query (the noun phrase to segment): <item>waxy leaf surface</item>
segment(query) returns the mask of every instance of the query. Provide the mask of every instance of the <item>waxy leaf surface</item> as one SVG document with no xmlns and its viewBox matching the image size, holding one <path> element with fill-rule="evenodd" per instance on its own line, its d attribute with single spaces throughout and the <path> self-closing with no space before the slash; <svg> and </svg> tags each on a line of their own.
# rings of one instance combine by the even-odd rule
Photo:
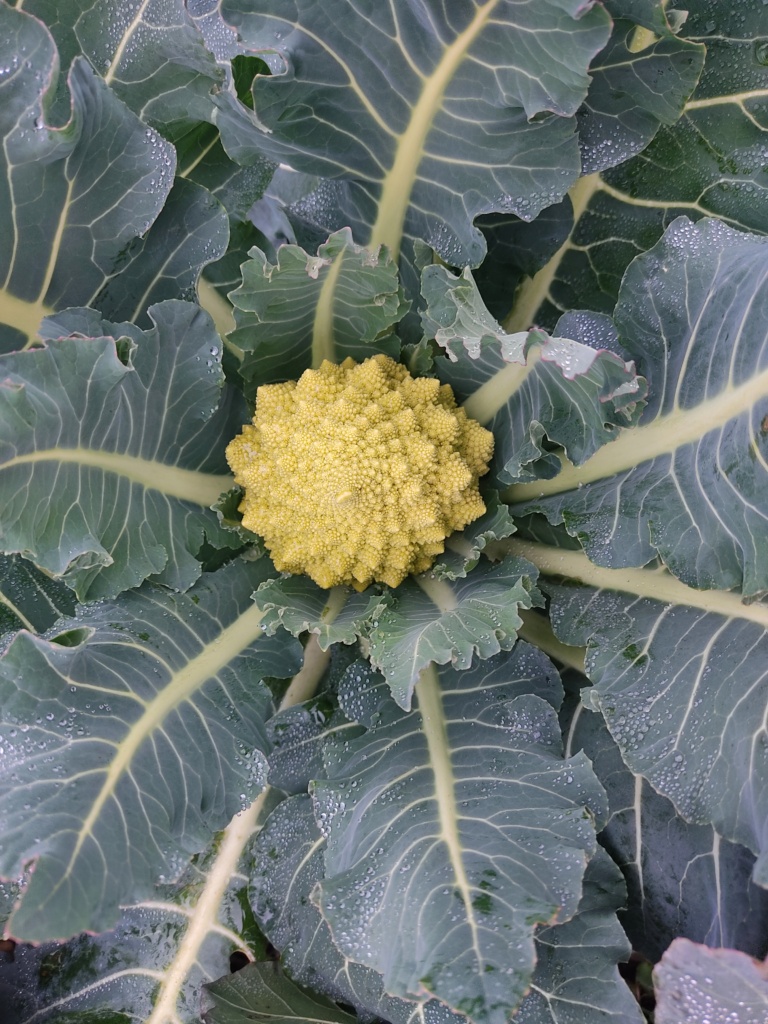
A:
<svg viewBox="0 0 768 1024">
<path fill-rule="evenodd" d="M 56 41 L 62 66 L 66 71 L 76 56 L 84 56 L 120 99 L 146 123 L 151 124 L 173 141 L 198 122 L 211 120 L 213 115 L 212 88 L 223 83 L 225 73 L 206 46 L 202 35 L 189 13 L 185 0 L 69 0 L 65 5 L 53 0 L 25 0 L 24 11 L 41 19 L 48 27 Z"/>
<path fill-rule="evenodd" d="M 148 577 L 184 590 L 201 574 L 196 556 L 206 537 L 228 547 L 235 536 L 219 528 L 215 515 L 207 507 L 231 484 L 222 449 L 237 430 L 243 413 L 239 397 L 221 387 L 220 341 L 207 314 L 192 304 L 171 300 L 151 308 L 152 329 L 144 333 L 131 325 L 103 323 L 93 311 L 70 311 L 45 325 L 54 337 L 45 347 L 3 357 L 0 390 L 0 484 L 4 497 L 0 544 L 5 552 L 22 552 L 48 573 L 63 577 L 81 598 L 111 597 Z"/>
<path fill-rule="evenodd" d="M 583 693 L 588 706 L 601 712 L 626 764 L 672 802 L 685 819 L 696 824 L 712 824 L 720 835 L 747 847 L 758 857 L 753 876 L 759 885 L 768 883 L 768 738 L 764 727 L 768 697 L 768 605 L 740 603 L 737 594 L 699 591 L 684 586 L 663 569 L 614 570 L 595 568 L 582 553 L 514 540 L 505 543 L 535 563 L 544 574 L 588 584 L 584 587 L 539 579 L 551 599 L 551 616 L 556 635 L 567 644 L 587 647 L 586 672 L 595 685 Z"/>
<path fill-rule="evenodd" d="M 398 255 L 402 237 L 425 239 L 451 265 L 478 264 L 486 253 L 482 233 L 471 223 L 478 214 L 494 211 L 512 212 L 531 220 L 543 208 L 560 200 L 580 169 L 573 116 L 587 93 L 589 62 L 608 37 L 609 21 L 602 8 L 576 0 L 492 0 L 455 7 L 428 0 L 377 3 L 370 0 L 337 0 L 309 7 L 284 0 L 256 3 L 224 0 L 220 11 L 249 47 L 269 59 L 272 76 L 258 76 L 253 84 L 254 110 L 251 139 L 238 130 L 241 150 L 256 149 L 301 171 L 343 181 L 341 192 L 333 190 L 312 200 L 358 225 L 356 240 L 365 244 L 385 243 Z M 237 128 L 242 118 L 229 93 L 217 97 L 219 127 L 227 145 L 227 116 Z"/>
<path fill-rule="evenodd" d="M 56 72 L 56 52 L 50 35 L 40 21 L 0 2 L 0 137 L 3 141 L 0 180 L 0 234 L 6 240 L 0 252 L 0 351 L 19 349 L 34 338 L 42 317 L 63 307 L 95 304 L 106 286 L 119 290 L 126 305 L 130 300 L 130 248 L 157 219 L 173 183 L 175 157 L 174 148 L 125 107 L 83 59 L 75 60 L 67 80 L 73 107 L 71 119 L 63 128 L 50 128 L 46 122 L 48 101 L 52 99 Z M 125 288 L 116 283 L 127 261 L 129 265 Z"/>
<path fill-rule="evenodd" d="M 579 135 L 582 159 L 582 174 L 590 174 L 620 164 L 645 149 L 662 124 L 670 126 L 677 122 L 698 80 L 704 63 L 705 47 L 666 32 L 641 49 L 635 49 L 636 26 L 632 20 L 615 21 L 610 41 L 590 66 L 591 82 L 586 101 L 578 113 Z"/>
<path fill-rule="evenodd" d="M 249 964 L 235 975 L 221 979 L 206 987 L 208 1008 L 203 1017 L 205 1024 L 243 1024 L 254 1021 L 275 1024 L 353 1024 L 357 1019 L 325 998 L 302 990 L 269 963 Z"/>
<path fill-rule="evenodd" d="M 353 665 L 339 687 L 346 714 L 372 699 L 380 703 L 367 732 L 357 739 L 330 737 L 326 751 L 327 779 L 316 780 L 313 789 L 318 823 L 326 838 L 325 876 L 315 897 L 342 953 L 381 972 L 387 992 L 406 998 L 435 997 L 475 1021 L 505 1022 L 526 991 L 534 968 L 534 924 L 568 920 L 577 912 L 586 862 L 594 851 L 594 818 L 604 814 L 604 794 L 583 755 L 563 760 L 559 725 L 552 704 L 560 699 L 560 682 L 547 658 L 521 641 L 514 650 L 466 672 L 427 670 L 418 683 L 414 709 L 406 713 L 389 698 L 383 679 L 370 694 L 356 680 Z"/>
<path fill-rule="evenodd" d="M 500 320 L 508 314 L 513 305 L 517 288 L 525 277 L 531 277 L 551 260 L 568 237 L 573 221 L 571 200 L 567 196 L 563 201 L 542 211 L 533 222 L 527 222 L 509 214 L 490 214 L 480 217 L 476 222 L 483 232 L 488 248 L 488 255 L 481 265 L 474 270 L 473 275 L 484 301 L 492 315 Z"/>
<path fill-rule="evenodd" d="M 257 828 L 253 805 L 235 818 L 204 852 L 196 856 L 176 883 L 157 884 L 147 898 L 124 906 L 115 929 L 98 935 L 84 934 L 64 943 L 45 943 L 40 946 L 16 945 L 13 963 L 4 963 L 0 969 L 0 992 L 8 1004 L 8 1024 L 75 1021 L 119 1024 L 140 1020 L 144 1024 L 199 1024 L 203 984 L 224 976 L 232 967 L 231 954 L 255 960 L 265 959 L 266 943 L 256 924 L 248 902 L 247 874 L 251 861 L 248 848 Z M 17 893 L 13 892 L 6 912 L 0 902 L 0 923 L 9 914 Z M 0 901 L 5 887 L 0 883 Z"/>
<path fill-rule="evenodd" d="M 164 206 L 150 230 L 130 248 L 131 264 L 121 275 L 119 288 L 109 285 L 92 300 L 104 317 L 114 321 L 127 320 L 145 329 L 152 324 L 147 307 L 166 299 L 197 300 L 196 288 L 202 268 L 223 257 L 230 239 L 226 213 L 218 199 L 208 190 L 179 176 L 175 180 Z"/>
<path fill-rule="evenodd" d="M 266 783 L 265 723 L 273 704 L 262 678 L 291 675 L 300 667 L 299 649 L 292 639 L 264 637 L 259 610 L 250 597 L 272 567 L 265 559 L 252 563 L 236 562 L 200 581 L 189 595 L 176 595 L 152 585 L 82 611 L 75 619 L 61 621 L 46 640 L 20 632 L 0 661 L 0 701 L 3 711 L 0 872 L 11 876 L 32 858 L 36 864 L 9 930 L 21 939 L 63 938 L 87 929 L 104 930 L 117 922 L 119 904 L 149 895 L 155 882 L 178 878 L 190 854 L 200 851 L 237 811 L 246 809 Z"/>
<path fill-rule="evenodd" d="M 626 961 L 630 954 L 630 945 L 616 917 L 616 910 L 624 904 L 625 890 L 619 871 L 605 852 L 599 849 L 586 868 L 583 893 L 576 916 L 568 922 L 540 929 L 536 934 L 537 963 L 530 990 L 513 1018 L 517 1024 L 644 1024 L 645 1019 L 636 1000 L 619 973 L 617 962 Z"/>
<path fill-rule="evenodd" d="M 439 555 L 429 572 L 441 579 L 453 580 L 465 577 L 479 562 L 482 553 L 491 542 L 509 537 L 516 529 L 513 517 L 509 513 L 507 505 L 500 501 L 497 491 L 482 488 L 481 495 L 486 506 L 486 512 L 459 532 L 453 534 L 447 539 L 445 552 Z"/>
<path fill-rule="evenodd" d="M 566 749 L 585 751 L 608 794 L 610 815 L 598 839 L 624 873 L 628 892 L 626 910 L 620 917 L 634 950 L 656 964 L 675 937 L 682 937 L 711 946 L 736 948 L 758 957 L 768 952 L 768 892 L 751 881 L 755 858 L 748 850 L 719 836 L 711 826 L 687 823 L 676 811 L 672 803 L 626 767 L 601 715 L 586 709 L 583 704 L 576 709 L 566 734 Z"/>
<path fill-rule="evenodd" d="M 246 384 L 246 392 L 252 396 L 259 385 L 276 381 L 297 380 L 306 369 L 318 366 L 323 358 L 338 364 L 349 356 L 359 362 L 381 351 L 397 358 L 400 347 L 391 330 L 408 309 L 398 282 L 396 265 L 384 249 L 371 252 L 354 244 L 349 228 L 332 234 L 313 257 L 296 245 L 280 246 L 277 265 L 270 264 L 260 249 L 253 250 L 243 268 L 243 284 L 231 293 L 237 327 L 229 339 L 244 352 L 240 372 Z"/>
<path fill-rule="evenodd" d="M 277 713 L 270 719 L 267 727 L 272 749 L 269 756 L 269 784 L 288 794 L 306 793 L 312 780 L 323 775 L 322 746 L 324 736 L 329 728 L 355 733 L 355 726 L 339 713 L 334 700 L 328 694 L 320 694 L 306 701 Z"/>
<path fill-rule="evenodd" d="M 695 50 L 706 47 L 706 59 L 697 86 L 674 124 L 663 124 L 649 145 L 633 158 L 626 148 L 619 166 L 583 177 L 574 191 L 575 223 L 569 238 L 547 271 L 526 285 L 507 326 L 511 331 L 526 328 L 535 323 L 550 329 L 564 310 L 581 307 L 611 313 L 626 266 L 636 255 L 652 246 L 676 217 L 683 214 L 693 219 L 714 215 L 732 227 L 764 234 L 768 231 L 768 180 L 765 169 L 765 150 L 768 143 L 768 88 L 766 84 L 765 7 L 761 0 L 741 0 L 736 4 L 710 0 L 687 0 L 674 6 L 643 0 L 617 0 L 606 5 L 613 18 L 636 20 L 663 38 L 654 46 L 661 47 L 675 63 L 659 82 L 659 100 L 673 94 L 689 73 L 679 66 L 685 55 L 674 48 L 693 44 L 693 67 L 701 60 Z M 646 90 L 633 87 L 628 98 L 608 99 L 620 107 L 631 106 Z M 650 51 L 629 54 L 635 69 Z M 677 32 L 675 44 L 669 37 L 666 17 Z M 593 149 L 608 148 L 599 136 L 592 143 Z M 666 82 L 671 79 L 675 86 L 668 94 Z M 599 70 L 592 88 L 598 89 Z"/>
<path fill-rule="evenodd" d="M 577 465 L 618 434 L 619 427 L 638 421 L 646 383 L 636 375 L 634 366 L 610 351 L 594 349 L 580 342 L 535 331 L 508 335 L 486 310 L 469 269 L 457 278 L 441 266 L 429 266 L 422 275 L 422 290 L 428 306 L 421 317 L 426 338 L 434 338 L 451 358 L 435 364 L 441 379 L 450 384 L 468 415 L 493 431 L 496 439 L 495 474 L 503 484 L 552 474 L 559 461 L 545 450 L 544 438 L 563 446 Z"/>
<path fill-rule="evenodd" d="M 397 1024 L 457 1024 L 465 1018 L 453 1012 L 437 1000 L 426 997 L 419 1001 L 411 1001 L 387 994 L 380 974 L 371 968 L 346 957 L 334 944 L 329 926 L 311 899 L 315 886 L 324 876 L 324 840 L 317 826 L 309 797 L 305 794 L 282 802 L 271 814 L 253 845 L 252 891 L 256 916 L 265 933 L 281 954 L 281 964 L 295 981 L 334 999 L 354 1006 L 360 1018 L 372 1016 Z"/>
<path fill-rule="evenodd" d="M 461 1019 L 436 999 L 412 1002 L 385 994 L 381 976 L 370 968 L 345 958 L 335 947 L 328 925 L 309 897 L 324 873 L 324 841 L 315 823 L 308 797 L 300 796 L 284 802 L 273 811 L 254 845 L 253 886 L 255 912 L 271 942 L 281 951 L 281 962 L 294 980 L 354 1006 L 360 1016 L 373 1015 L 397 1024 L 444 1024 Z M 607 1024 L 640 1024 L 639 1010 L 616 968 L 616 960 L 628 956 L 627 942 L 616 919 L 615 909 L 623 904 L 625 893 L 618 871 L 599 849 L 585 871 L 584 890 L 577 914 L 569 923 L 542 929 L 536 933 L 537 965 L 530 994 L 524 999 L 515 1017 L 530 1024 L 594 1023 L 596 1011 Z M 569 972 L 570 982 L 564 987 L 561 982 L 563 969 Z"/>
<path fill-rule="evenodd" d="M 336 588 L 332 591 L 321 588 L 308 577 L 300 575 L 288 576 L 267 581 L 260 589 L 257 600 L 264 613 L 264 627 L 273 634 L 280 626 L 296 636 L 308 631 L 318 636 L 321 649 L 326 650 L 335 643 L 352 644 L 362 633 L 367 623 L 378 616 L 386 606 L 386 598 L 369 590 L 359 593 L 343 588 Z"/>
<path fill-rule="evenodd" d="M 554 523 L 564 523 L 596 563 L 612 567 L 644 565 L 658 554 L 675 575 L 691 587 L 737 589 L 749 600 L 768 591 L 768 387 L 768 241 L 709 220 L 694 224 L 680 217 L 650 251 L 636 259 L 627 272 L 614 316 L 622 345 L 649 381 L 649 400 L 638 426 L 604 447 L 579 468 L 568 466 L 554 479 L 511 488 L 505 496 L 513 501 L 532 497 L 523 510 L 542 512 Z"/>
<path fill-rule="evenodd" d="M 29 561 L 16 555 L 0 556 L 0 644 L 22 628 L 34 633 L 40 633 L 51 627 L 57 618 L 74 613 L 75 600 L 71 591 L 62 583 L 43 574 Z"/>
<path fill-rule="evenodd" d="M 658 996 L 655 1018 L 658 1024 L 700 1024 L 704 1019 L 713 1024 L 762 1024 L 768 1013 L 768 965 L 754 960 L 737 951 L 726 949 L 710 949 L 683 939 L 677 939 L 667 952 L 655 972 Z"/>
<path fill-rule="evenodd" d="M 450 664 L 460 670 L 469 668 L 476 653 L 483 660 L 514 646 L 521 620 L 517 611 L 542 602 L 535 588 L 536 572 L 525 560 L 509 559 L 495 566 L 485 561 L 465 577 L 450 581 L 434 578 L 429 572 L 407 579 L 393 592 L 391 603 L 378 616 L 369 633 L 371 663 L 383 673 L 398 704 L 406 710 L 410 708 L 413 692 L 421 671 L 431 664 Z"/>
<path fill-rule="evenodd" d="M 176 142 L 177 162 L 177 176 L 202 186 L 220 201 L 233 221 L 238 222 L 246 221 L 250 211 L 256 201 L 261 198 L 272 176 L 274 165 L 266 159 L 256 160 L 249 166 L 243 167 L 233 163 L 224 152 L 215 127 L 203 122 Z M 254 235 L 259 235 L 251 225 Z"/>
</svg>

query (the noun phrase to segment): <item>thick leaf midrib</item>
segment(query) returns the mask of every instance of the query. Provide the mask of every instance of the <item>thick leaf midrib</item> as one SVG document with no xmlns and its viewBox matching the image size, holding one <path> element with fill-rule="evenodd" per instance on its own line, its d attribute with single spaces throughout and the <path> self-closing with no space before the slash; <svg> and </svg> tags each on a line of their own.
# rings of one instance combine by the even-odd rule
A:
<svg viewBox="0 0 768 1024">
<path fill-rule="evenodd" d="M 104 79 L 107 85 L 111 85 L 113 81 L 128 44 L 134 33 L 143 20 L 144 14 L 151 0 L 143 0 L 140 5 L 133 20 L 126 28 L 121 37 L 109 66 L 104 75 Z"/>
<path fill-rule="evenodd" d="M 23 333 L 27 338 L 27 344 L 36 337 L 42 319 L 46 316 L 50 316 L 54 311 L 39 300 L 32 302 L 20 298 L 3 289 L 0 293 L 0 322 Z"/>
<path fill-rule="evenodd" d="M 243 352 L 227 336 L 236 329 L 236 324 L 231 303 L 220 294 L 213 285 L 202 276 L 200 276 L 197 285 L 197 299 L 199 304 L 211 317 L 217 332 L 220 336 L 226 349 L 241 362 L 243 358 Z"/>
<path fill-rule="evenodd" d="M 37 632 L 34 626 L 30 621 L 12 601 L 4 594 L 0 591 L 0 605 L 8 609 L 12 615 L 20 621 L 23 627 L 33 634 Z"/>
<path fill-rule="evenodd" d="M 0 473 L 14 467 L 47 462 L 54 462 L 79 465 L 124 477 L 132 483 L 168 496 L 206 507 L 214 503 L 222 493 L 231 487 L 233 482 L 229 475 L 212 475 L 122 453 L 80 448 L 56 448 L 36 451 L 14 457 L 0 466 Z"/>
<path fill-rule="evenodd" d="M 213 862 L 206 874 L 205 884 L 189 918 L 189 925 L 172 960 L 165 970 L 153 1010 L 144 1024 L 169 1024 L 177 1019 L 177 1006 L 187 979 L 199 960 L 201 948 L 209 932 L 218 928 L 218 917 L 226 891 L 236 874 L 247 844 L 256 831 L 272 787 L 267 786 L 248 808 L 234 817 L 227 826 Z M 278 712 L 304 702 L 314 696 L 331 659 L 330 651 L 322 651 L 314 634 L 305 646 L 302 668 L 292 679 L 279 705 Z M 347 597 L 344 588 L 338 587 L 329 592 L 328 602 L 321 616 L 322 622 L 331 624 L 343 610 Z"/>
<path fill-rule="evenodd" d="M 581 218 L 596 192 L 600 191 L 604 184 L 598 172 L 581 177 L 567 193 L 573 207 L 573 224 L 570 234 L 557 251 L 549 260 L 534 276 L 523 281 L 516 295 L 513 308 L 503 322 L 503 328 L 508 335 L 529 329 L 535 323 L 537 313 L 546 300 L 551 299 L 550 290 L 562 262 L 569 250 L 580 247 L 573 240 Z"/>
<path fill-rule="evenodd" d="M 554 633 L 548 619 L 541 615 L 536 611 L 520 608 L 517 613 L 523 622 L 517 632 L 520 639 L 524 640 L 545 653 L 550 659 L 585 675 L 585 648 L 564 644 Z M 570 753 L 566 753 L 565 757 L 571 757 Z"/>
<path fill-rule="evenodd" d="M 58 260 L 65 231 L 75 183 L 74 177 L 67 181 L 67 188 L 59 218 L 52 240 L 50 253 L 43 280 L 37 300 L 37 305 L 41 307 L 49 289 Z"/>
<path fill-rule="evenodd" d="M 472 945 L 478 966 L 484 963 L 485 959 L 479 945 L 478 928 L 473 912 L 472 889 L 464 866 L 458 820 L 454 777 L 439 680 L 435 664 L 430 664 L 421 674 L 415 688 L 424 737 L 426 741 L 435 784 L 435 800 L 440 826 L 440 834 L 447 852 L 472 936 Z"/>
<path fill-rule="evenodd" d="M 445 580 L 434 578 L 428 574 L 414 577 L 414 581 L 439 610 L 442 616 L 456 611 L 459 607 L 459 601 L 453 587 Z"/>
<path fill-rule="evenodd" d="M 346 250 L 342 250 L 332 262 L 328 269 L 318 297 L 313 324 L 312 349 L 312 368 L 319 368 L 325 359 L 336 363 L 334 340 L 335 335 L 334 324 L 335 298 L 336 288 L 340 275 Z"/>
<path fill-rule="evenodd" d="M 677 408 L 647 424 L 625 430 L 617 439 L 605 445 L 578 468 L 567 464 L 561 473 L 551 479 L 515 485 L 508 489 L 504 496 L 506 501 L 514 502 L 540 498 L 563 493 L 635 468 L 661 456 L 672 455 L 682 447 L 701 440 L 708 435 L 723 428 L 731 420 L 749 411 L 759 401 L 768 397 L 768 368 L 741 385 L 727 387 L 715 397 L 689 409 Z M 752 452 L 760 459 L 760 452 L 753 443 Z"/>
<path fill-rule="evenodd" d="M 696 608 L 708 613 L 720 615 L 730 619 L 741 619 L 754 622 L 768 630 L 768 605 L 759 603 L 745 604 L 736 592 L 697 589 L 687 586 L 664 569 L 631 568 L 623 569 L 605 568 L 592 562 L 581 552 L 514 538 L 498 543 L 499 548 L 530 560 L 544 575 L 574 579 L 586 585 L 600 589 L 612 590 L 663 603 Z"/>
<path fill-rule="evenodd" d="M 217 919 L 225 894 L 236 872 L 246 844 L 255 831 L 268 792 L 266 788 L 253 803 L 243 812 L 234 817 L 226 829 L 214 863 L 206 878 L 205 886 L 190 918 L 188 927 L 171 963 L 164 972 L 152 1013 L 146 1019 L 145 1024 L 165 1024 L 177 1020 L 177 1004 L 185 983 L 199 956 L 202 945 Z"/>
<path fill-rule="evenodd" d="M 195 658 L 191 659 L 180 669 L 170 674 L 168 682 L 152 701 L 146 703 L 144 712 L 130 728 L 118 746 L 116 755 L 109 765 L 102 787 L 80 829 L 68 863 L 53 891 L 61 886 L 71 873 L 86 839 L 90 836 L 107 800 L 114 796 L 117 785 L 134 759 L 140 747 L 174 709 L 187 700 L 208 680 L 215 677 L 233 658 L 259 638 L 263 632 L 261 622 L 264 613 L 255 604 L 215 636 Z"/>
<path fill-rule="evenodd" d="M 430 76 L 425 79 L 421 94 L 414 107 L 408 126 L 398 139 L 394 160 L 384 180 L 376 218 L 369 241 L 370 246 L 384 244 L 388 246 L 394 258 L 398 258 L 407 213 L 413 188 L 424 153 L 426 140 L 441 106 L 446 89 L 469 48 L 486 25 L 499 0 L 489 0 L 478 9 L 470 23 L 445 50 L 440 60 Z"/>
<path fill-rule="evenodd" d="M 743 92 L 691 100 L 687 102 L 684 108 L 684 113 L 698 109 L 729 104 L 735 104 L 743 107 L 743 103 L 755 99 L 768 99 L 768 89 L 756 89 Z M 707 43 L 709 39 L 705 37 L 698 41 Z M 752 119 L 748 112 L 744 111 L 745 115 Z"/>
<path fill-rule="evenodd" d="M 508 363 L 501 368 L 461 404 L 468 417 L 484 425 L 490 423 L 498 412 L 508 404 L 514 395 L 518 393 L 541 358 L 541 347 L 530 348 L 524 363 Z"/>
<path fill-rule="evenodd" d="M 24 333 L 27 337 L 27 345 L 35 339 L 42 319 L 53 312 L 44 302 L 52 281 L 59 255 L 65 230 L 75 182 L 74 178 L 69 180 L 56 228 L 51 241 L 51 247 L 38 295 L 34 301 L 21 299 L 4 289 L 0 296 L 0 315 L 2 322 Z M 9 276 L 13 271 L 16 261 L 16 243 L 15 245 Z"/>
</svg>

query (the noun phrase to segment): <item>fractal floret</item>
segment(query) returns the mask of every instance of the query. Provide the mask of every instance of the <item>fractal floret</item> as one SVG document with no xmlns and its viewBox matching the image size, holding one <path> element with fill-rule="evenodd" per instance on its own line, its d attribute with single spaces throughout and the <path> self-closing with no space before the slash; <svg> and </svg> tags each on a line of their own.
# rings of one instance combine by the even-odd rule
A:
<svg viewBox="0 0 768 1024">
<path fill-rule="evenodd" d="M 339 366 L 325 360 L 319 369 L 306 371 L 298 381 L 259 387 L 254 418 L 228 446 L 227 457 L 237 482 L 246 490 L 240 507 L 245 527 L 262 536 L 278 570 L 306 574 L 323 588 L 349 583 L 360 591 L 375 580 L 395 587 L 410 573 L 425 571 L 444 548 L 445 538 L 486 511 L 478 489 L 478 478 L 486 472 L 493 448 L 493 435 L 458 408 L 451 387 L 431 378 L 413 378 L 404 366 L 379 354 L 359 364 L 348 358 Z"/>
</svg>

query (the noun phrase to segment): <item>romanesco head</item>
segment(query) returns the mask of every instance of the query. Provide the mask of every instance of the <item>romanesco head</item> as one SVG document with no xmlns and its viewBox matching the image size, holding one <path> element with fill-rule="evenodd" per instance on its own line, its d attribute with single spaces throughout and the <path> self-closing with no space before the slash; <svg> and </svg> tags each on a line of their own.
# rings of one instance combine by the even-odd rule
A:
<svg viewBox="0 0 768 1024">
<path fill-rule="evenodd" d="M 307 370 L 298 381 L 259 387 L 254 418 L 227 447 L 227 458 L 237 481 L 246 491 L 240 507 L 245 527 L 262 536 L 278 570 L 306 574 L 323 588 L 349 583 L 360 591 L 375 580 L 396 587 L 407 574 L 425 571 L 444 548 L 444 539 L 486 511 L 478 489 L 478 478 L 487 472 L 493 449 L 493 435 L 457 408 L 451 387 L 431 378 L 412 378 L 405 367 L 382 354 L 358 364 L 348 358 L 339 366 L 326 361 L 317 370 Z"/>
</svg>

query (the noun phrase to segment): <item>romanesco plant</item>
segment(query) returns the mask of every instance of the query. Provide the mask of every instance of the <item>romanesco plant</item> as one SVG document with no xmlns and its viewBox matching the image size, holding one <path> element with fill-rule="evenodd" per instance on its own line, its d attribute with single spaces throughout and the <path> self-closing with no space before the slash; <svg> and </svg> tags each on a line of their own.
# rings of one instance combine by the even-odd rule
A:
<svg viewBox="0 0 768 1024">
<path fill-rule="evenodd" d="M 228 446 L 227 457 L 238 484 L 246 490 L 241 506 L 244 527 L 262 536 L 278 570 L 306 574 L 323 588 L 349 583 L 360 591 L 376 580 L 395 587 L 409 574 L 427 570 L 444 547 L 445 538 L 485 512 L 477 479 L 487 472 L 493 449 L 493 435 L 458 408 L 451 387 L 431 378 L 413 378 L 404 366 L 380 354 L 359 364 L 348 358 L 339 366 L 324 360 L 319 369 L 306 371 L 298 381 L 259 387 L 254 418 Z"/>
</svg>

